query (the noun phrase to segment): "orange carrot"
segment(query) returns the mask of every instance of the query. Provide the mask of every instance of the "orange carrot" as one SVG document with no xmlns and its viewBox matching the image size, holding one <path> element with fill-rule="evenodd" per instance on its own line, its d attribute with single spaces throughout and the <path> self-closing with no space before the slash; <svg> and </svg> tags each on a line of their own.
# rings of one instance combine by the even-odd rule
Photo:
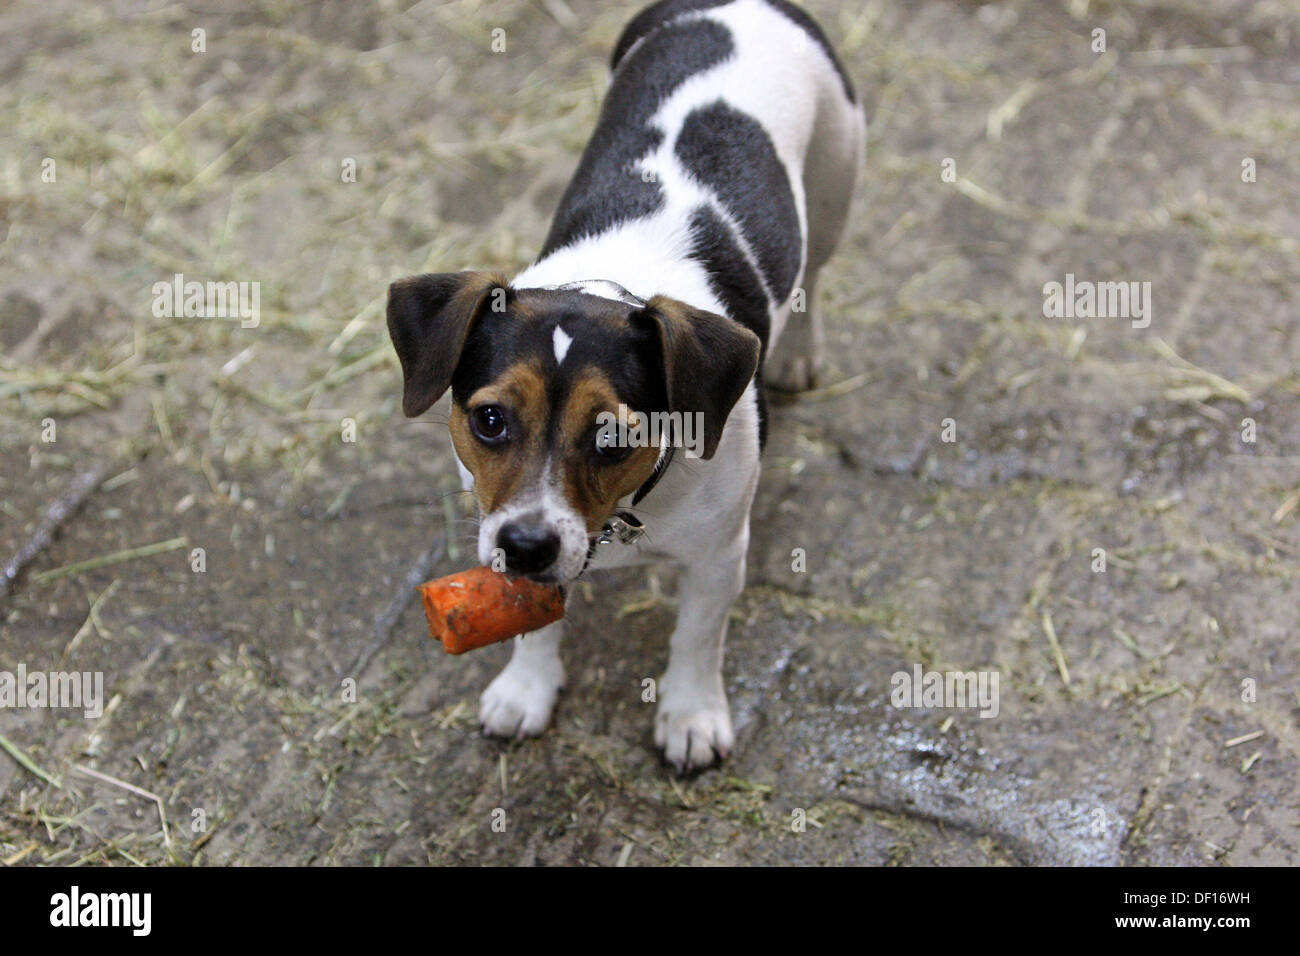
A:
<svg viewBox="0 0 1300 956">
<path fill-rule="evenodd" d="M 563 593 L 558 587 L 540 584 L 524 578 L 509 577 L 486 566 L 480 566 L 423 584 L 418 587 L 433 638 L 441 641 L 447 653 L 457 654 L 502 641 L 522 633 L 536 630 L 563 617 L 565 610 Z"/>
</svg>

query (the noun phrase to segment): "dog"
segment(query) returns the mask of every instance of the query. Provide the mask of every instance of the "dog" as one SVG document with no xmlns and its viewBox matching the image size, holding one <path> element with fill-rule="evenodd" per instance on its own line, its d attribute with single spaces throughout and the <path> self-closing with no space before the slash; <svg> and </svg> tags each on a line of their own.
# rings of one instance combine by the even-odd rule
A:
<svg viewBox="0 0 1300 956">
<path fill-rule="evenodd" d="M 462 482 L 479 504 L 478 559 L 507 572 L 567 587 L 586 571 L 670 560 L 681 568 L 678 613 L 667 667 L 658 684 L 654 742 L 680 774 L 727 758 L 735 739 L 721 672 L 729 609 L 745 583 L 749 520 L 767 428 L 762 385 L 796 391 L 814 386 L 821 327 L 811 305 L 819 272 L 840 240 L 865 147 L 866 123 L 851 82 L 823 32 L 803 10 L 784 0 L 662 0 L 634 16 L 615 45 L 610 86 L 597 123 L 536 260 L 510 281 L 498 273 L 478 271 L 422 275 L 397 281 L 388 289 L 387 324 L 403 375 L 403 414 L 418 417 L 451 389 L 449 428 Z M 565 674 L 559 653 L 563 621 L 516 638 L 509 663 L 482 693 L 479 719 L 485 734 L 507 737 L 539 736 L 548 726 Z"/>
</svg>

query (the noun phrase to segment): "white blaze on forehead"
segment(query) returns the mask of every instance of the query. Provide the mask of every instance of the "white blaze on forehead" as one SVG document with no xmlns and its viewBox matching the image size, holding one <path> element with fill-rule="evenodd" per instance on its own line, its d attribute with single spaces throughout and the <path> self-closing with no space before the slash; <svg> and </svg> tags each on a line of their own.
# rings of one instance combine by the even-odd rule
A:
<svg viewBox="0 0 1300 956">
<path fill-rule="evenodd" d="M 553 339 L 554 348 L 557 364 L 562 363 L 573 340 L 572 337 L 567 334 L 557 325 L 554 330 Z"/>
</svg>

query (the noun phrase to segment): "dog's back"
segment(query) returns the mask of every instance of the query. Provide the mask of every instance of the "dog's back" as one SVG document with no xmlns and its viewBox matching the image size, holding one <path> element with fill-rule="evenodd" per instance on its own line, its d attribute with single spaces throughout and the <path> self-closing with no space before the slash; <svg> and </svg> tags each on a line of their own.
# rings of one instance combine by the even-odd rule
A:
<svg viewBox="0 0 1300 956">
<path fill-rule="evenodd" d="M 625 28 L 612 57 L 614 76 L 597 126 L 557 212 L 538 260 L 514 281 L 518 288 L 599 277 L 618 282 L 638 295 L 667 294 L 726 315 L 754 330 L 766 347 L 786 323 L 793 292 L 826 260 L 838 239 L 862 148 L 862 117 L 849 80 L 820 29 L 802 10 L 783 0 L 663 0 L 638 14 Z"/>
</svg>

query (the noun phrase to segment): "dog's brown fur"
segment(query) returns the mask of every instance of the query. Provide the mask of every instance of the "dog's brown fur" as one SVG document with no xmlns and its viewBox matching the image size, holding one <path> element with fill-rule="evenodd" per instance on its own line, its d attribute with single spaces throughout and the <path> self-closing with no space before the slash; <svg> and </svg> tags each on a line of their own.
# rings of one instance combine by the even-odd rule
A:
<svg viewBox="0 0 1300 956">
<path fill-rule="evenodd" d="M 621 462 L 602 461 L 585 446 L 601 412 L 617 415 L 620 399 L 607 377 L 591 366 L 581 371 L 558 408 L 551 408 L 546 378 L 538 361 L 528 360 L 511 365 L 496 381 L 473 392 L 464 409 L 453 403 L 449 423 L 454 446 L 463 464 L 475 477 L 474 492 L 485 514 L 506 505 L 520 489 L 524 477 L 545 475 L 548 460 L 563 467 L 562 488 L 568 504 L 584 517 L 589 532 L 597 532 L 613 512 L 618 500 L 636 490 L 652 473 L 659 456 L 658 447 L 637 447 Z M 488 403 L 509 410 L 520 433 L 499 448 L 483 444 L 471 434 L 468 411 Z M 553 419 L 558 424 L 554 429 L 547 426 Z M 626 423 L 635 425 L 635 416 Z"/>
</svg>

